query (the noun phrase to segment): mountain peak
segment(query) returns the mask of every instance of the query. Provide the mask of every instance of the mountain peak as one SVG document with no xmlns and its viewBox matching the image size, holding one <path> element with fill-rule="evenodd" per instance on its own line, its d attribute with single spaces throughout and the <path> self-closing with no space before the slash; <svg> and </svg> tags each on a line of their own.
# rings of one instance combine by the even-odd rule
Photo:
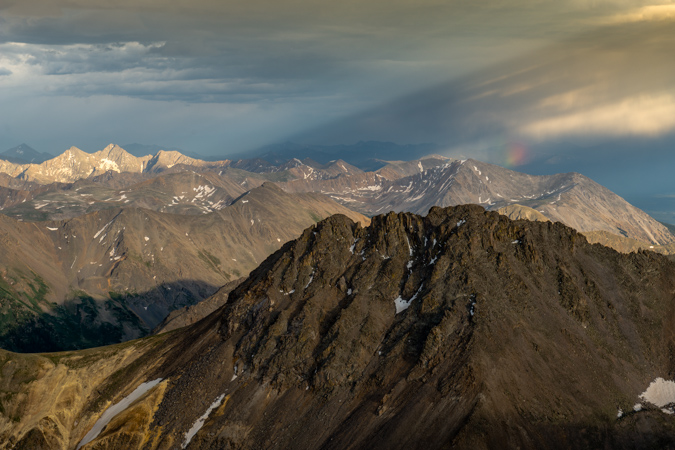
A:
<svg viewBox="0 0 675 450">
<path fill-rule="evenodd" d="M 87 153 L 77 147 L 73 146 L 70 147 L 70 148 L 66 150 L 63 154 L 72 154 L 76 155 L 87 154 Z"/>
<path fill-rule="evenodd" d="M 106 157 L 109 159 L 130 158 L 136 158 L 124 149 L 115 144 L 111 143 L 102 150 L 94 154 L 100 157 L 101 156 Z"/>
<path fill-rule="evenodd" d="M 16 164 L 22 164 L 31 163 L 38 164 L 46 160 L 53 158 L 53 155 L 38 152 L 23 142 L 22 144 L 7 150 L 0 154 L 0 158 Z"/>
</svg>

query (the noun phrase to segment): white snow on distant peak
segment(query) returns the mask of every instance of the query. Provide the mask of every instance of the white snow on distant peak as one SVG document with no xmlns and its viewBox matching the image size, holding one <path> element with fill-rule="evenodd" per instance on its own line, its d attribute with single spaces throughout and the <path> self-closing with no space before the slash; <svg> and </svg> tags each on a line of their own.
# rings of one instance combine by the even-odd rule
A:
<svg viewBox="0 0 675 450">
<path fill-rule="evenodd" d="M 147 236 L 145 236 L 144 239 L 145 241 L 149 241 L 151 239 Z"/>
<path fill-rule="evenodd" d="M 100 161 L 99 165 L 99 169 L 106 171 L 111 170 L 119 173 L 121 171 L 120 170 L 116 162 L 106 158 L 104 158 Z"/>
<path fill-rule="evenodd" d="M 461 220 L 457 222 L 457 227 L 459 227 L 466 223 L 466 220 L 465 219 L 461 219 Z"/>
<path fill-rule="evenodd" d="M 123 411 L 135 401 L 151 389 L 162 381 L 162 377 L 155 380 L 146 382 L 140 385 L 130 394 L 118 403 L 111 406 L 105 411 L 94 425 L 92 429 L 87 433 L 77 446 L 77 450 L 78 450 L 83 446 L 94 440 L 113 418 Z"/>
<path fill-rule="evenodd" d="M 49 227 L 45 227 L 49 230 L 54 231 L 58 230 L 58 228 Z"/>
<path fill-rule="evenodd" d="M 181 448 L 185 449 L 188 445 L 197 432 L 201 429 L 208 418 L 212 411 L 220 406 L 226 394 L 223 394 L 218 397 L 213 402 L 202 416 L 197 419 L 197 420 L 186 434 L 184 442 Z"/>
<path fill-rule="evenodd" d="M 241 202 L 242 204 L 250 202 L 247 200 L 242 200 Z"/>
</svg>

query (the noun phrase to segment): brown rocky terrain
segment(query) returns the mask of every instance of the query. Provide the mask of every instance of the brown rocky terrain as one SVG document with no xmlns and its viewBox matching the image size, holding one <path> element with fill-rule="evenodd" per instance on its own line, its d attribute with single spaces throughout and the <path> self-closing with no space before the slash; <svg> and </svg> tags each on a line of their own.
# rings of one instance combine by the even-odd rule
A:
<svg viewBox="0 0 675 450">
<path fill-rule="evenodd" d="M 589 244 L 583 236 L 560 223 L 519 221 L 469 205 L 444 209 L 434 207 L 426 218 L 408 213 L 378 215 L 366 229 L 340 215 L 322 221 L 266 259 L 229 297 L 218 311 L 188 328 L 117 346 L 67 354 L 37 355 L 3 354 L 0 429 L 0 448 L 187 449 L 499 448 L 671 448 L 675 445 L 674 398 L 665 389 L 660 397 L 646 394 L 651 382 L 660 377 L 671 381 L 675 375 L 675 266 L 666 257 L 650 252 L 622 254 L 603 246 Z M 118 412 L 105 425 L 99 421 L 107 409 Z M 86 377 L 95 370 L 109 377 Z"/>
<path fill-rule="evenodd" d="M 245 275 L 286 242 L 298 236 L 304 228 L 334 213 L 344 213 L 358 220 L 368 220 L 319 194 L 287 194 L 273 184 L 266 184 L 240 195 L 231 205 L 207 214 L 179 215 L 134 208 L 104 210 L 61 221 L 22 222 L 0 215 L 0 238 L 3 251 L 0 255 L 0 342 L 4 348 L 23 351 L 67 349 L 116 342 L 142 336 L 161 322 L 172 310 L 197 303 L 211 295 L 220 287 Z"/>
<path fill-rule="evenodd" d="M 80 180 L 71 184 L 57 186 L 53 184 L 31 191 L 12 191 L 15 195 L 6 199 L 2 214 L 19 219 L 36 221 L 70 219 L 87 213 L 116 208 L 140 208 L 174 214 L 188 215 L 205 214 L 223 209 L 231 204 L 235 199 L 249 190 L 262 184 L 266 180 L 262 179 L 257 183 L 248 183 L 244 186 L 232 176 L 219 176 L 213 172 L 197 173 L 190 171 L 183 172 L 155 174 L 152 178 L 123 187 L 112 188 L 103 183 L 90 180 Z"/>
<path fill-rule="evenodd" d="M 226 303 L 229 297 L 229 293 L 246 279 L 243 277 L 239 279 L 226 284 L 218 290 L 215 294 L 200 302 L 194 305 L 187 306 L 173 311 L 158 325 L 153 330 L 153 334 L 165 333 L 171 331 L 193 324 L 204 318 L 215 311 Z"/>
</svg>

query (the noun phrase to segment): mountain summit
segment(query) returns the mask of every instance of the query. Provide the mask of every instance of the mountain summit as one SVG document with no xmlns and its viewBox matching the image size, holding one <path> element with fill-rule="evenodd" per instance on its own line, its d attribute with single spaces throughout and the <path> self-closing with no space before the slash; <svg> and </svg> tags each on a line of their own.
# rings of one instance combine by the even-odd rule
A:
<svg viewBox="0 0 675 450">
<path fill-rule="evenodd" d="M 184 164 L 201 168 L 223 168 L 231 163 L 227 160 L 223 161 L 207 162 L 191 158 L 174 151 L 160 151 L 156 154 L 136 157 L 116 145 L 111 143 L 103 149 L 91 154 L 83 151 L 76 147 L 71 147 L 59 156 L 39 164 L 18 164 L 0 160 L 0 172 L 13 177 L 42 184 L 46 184 L 58 182 L 65 183 L 71 183 L 84 178 L 98 176 L 110 171 L 119 173 L 124 172 L 132 173 L 159 172 L 169 169 L 175 165 Z"/>
<path fill-rule="evenodd" d="M 607 448 L 666 447 L 674 445 L 675 425 L 671 418 L 675 399 L 667 390 L 675 368 L 670 355 L 675 347 L 674 266 L 666 257 L 647 252 L 624 255 L 602 246 L 588 244 L 584 237 L 561 223 L 516 221 L 471 205 L 431 210 L 427 217 L 404 213 L 376 216 L 366 229 L 339 214 L 322 221 L 269 257 L 230 295 L 222 308 L 189 328 L 120 346 L 81 353 L 38 356 L 6 355 L 2 383 L 23 394 L 0 398 L 3 410 L 17 419 L 6 422 L 4 439 L 16 448 L 32 448 L 49 443 L 50 448 L 147 449 L 186 448 L 190 449 L 493 448 Z M 56 381 L 57 373 L 72 373 L 66 381 Z"/>
<path fill-rule="evenodd" d="M 40 153 L 35 150 L 24 143 L 0 153 L 0 159 L 3 160 L 18 164 L 41 163 L 49 159 L 53 158 L 53 155 L 46 153 Z"/>
</svg>

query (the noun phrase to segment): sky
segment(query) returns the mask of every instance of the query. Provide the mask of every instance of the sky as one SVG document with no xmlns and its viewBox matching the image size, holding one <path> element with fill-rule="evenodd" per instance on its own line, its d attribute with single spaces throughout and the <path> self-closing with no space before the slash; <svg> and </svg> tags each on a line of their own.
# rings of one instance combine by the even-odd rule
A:
<svg viewBox="0 0 675 450">
<path fill-rule="evenodd" d="M 37 150 L 58 154 L 73 145 L 92 153 L 112 142 L 154 144 L 179 148 L 209 156 L 235 154 L 285 140 L 317 144 L 347 144 L 362 140 L 439 144 L 446 155 L 472 157 L 537 174 L 574 170 L 588 175 L 628 198 L 674 198 L 675 189 L 668 176 L 675 133 L 675 2 L 623 0 L 369 0 L 332 2 L 304 0 L 0 0 L 0 151 L 24 142 Z"/>
</svg>

